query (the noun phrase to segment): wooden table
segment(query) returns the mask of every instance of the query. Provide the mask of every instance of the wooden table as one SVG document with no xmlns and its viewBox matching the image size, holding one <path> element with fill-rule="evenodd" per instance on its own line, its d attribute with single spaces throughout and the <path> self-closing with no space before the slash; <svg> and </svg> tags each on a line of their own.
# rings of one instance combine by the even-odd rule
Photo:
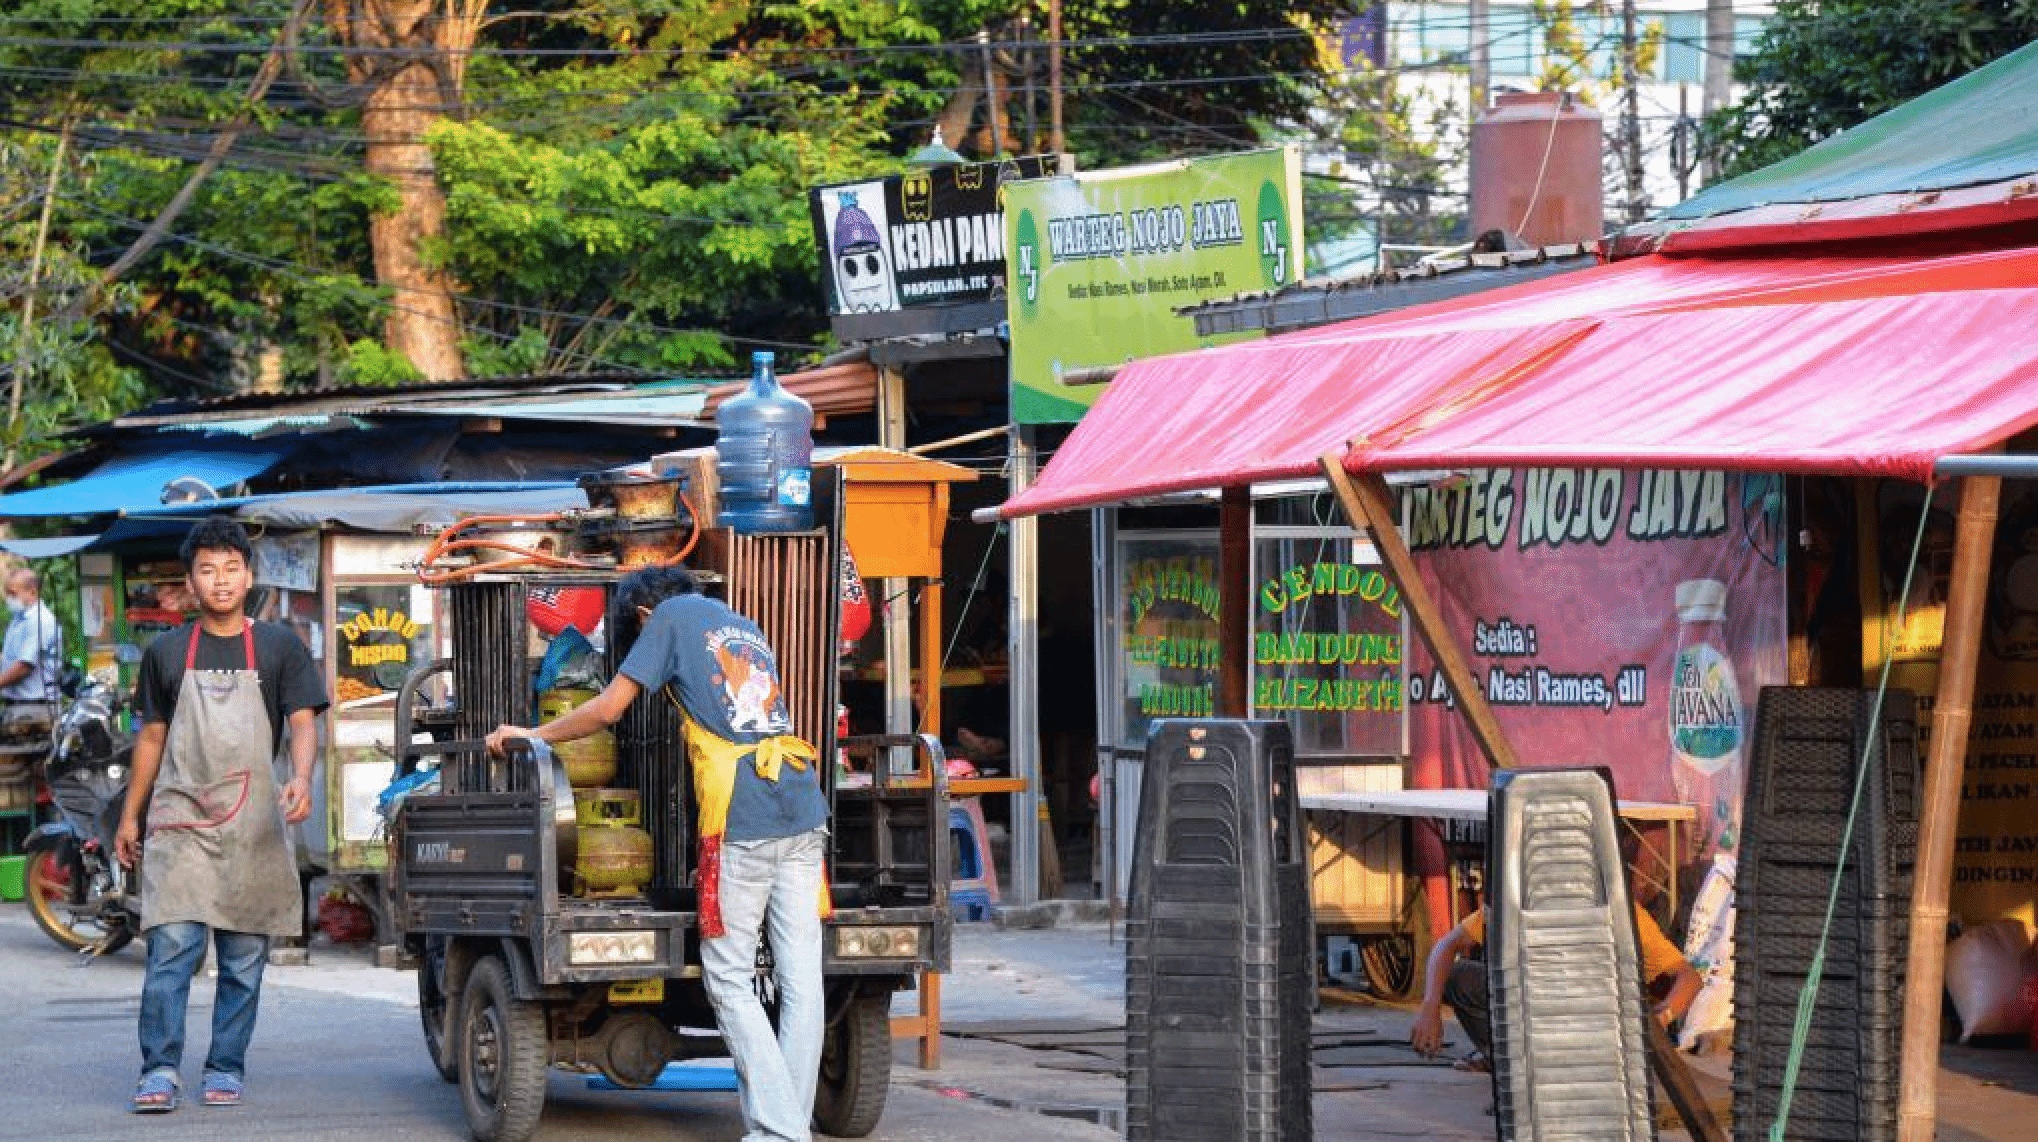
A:
<svg viewBox="0 0 2038 1142">
<path fill-rule="evenodd" d="M 1301 794 L 1300 803 L 1305 810 L 1353 812 L 1390 816 L 1484 822 L 1488 815 L 1488 791 L 1478 789 L 1407 789 L 1388 791 Z M 1660 886 L 1667 892 L 1672 916 L 1677 911 L 1678 825 L 1696 822 L 1696 806 L 1674 803 L 1619 801 L 1616 807 L 1617 816 L 1631 829 L 1642 823 L 1667 823 L 1673 825 L 1667 832 L 1668 883 Z"/>
</svg>

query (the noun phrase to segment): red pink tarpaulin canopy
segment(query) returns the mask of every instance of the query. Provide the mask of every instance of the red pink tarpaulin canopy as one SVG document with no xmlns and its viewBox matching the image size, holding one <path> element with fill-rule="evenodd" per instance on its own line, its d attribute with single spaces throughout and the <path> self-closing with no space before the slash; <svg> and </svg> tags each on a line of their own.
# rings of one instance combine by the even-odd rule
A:
<svg viewBox="0 0 2038 1142">
<path fill-rule="evenodd" d="M 1164 493 L 1311 475 L 1319 456 L 1349 446 L 1345 465 L 1354 472 L 1501 465 L 1695 467 L 1929 478 L 1940 457 L 1985 449 L 2038 422 L 2038 248 L 1932 257 L 1640 258 L 1438 304 L 1257 341 L 1127 364 L 1028 491 L 999 507 L 1005 517 L 1093 506 Z"/>
</svg>

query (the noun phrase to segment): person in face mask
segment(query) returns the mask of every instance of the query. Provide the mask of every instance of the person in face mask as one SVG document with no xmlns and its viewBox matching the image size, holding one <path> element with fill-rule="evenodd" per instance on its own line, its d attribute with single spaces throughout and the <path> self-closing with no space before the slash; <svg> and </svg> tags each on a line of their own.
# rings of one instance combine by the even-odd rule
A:
<svg viewBox="0 0 2038 1142">
<path fill-rule="evenodd" d="M 4 595 L 10 618 L 0 649 L 0 698 L 6 702 L 5 716 L 0 716 L 0 733 L 11 738 L 47 733 L 58 694 L 58 676 L 61 665 L 61 630 L 56 616 L 40 599 L 40 580 L 34 571 L 19 567 L 5 576 Z"/>
</svg>

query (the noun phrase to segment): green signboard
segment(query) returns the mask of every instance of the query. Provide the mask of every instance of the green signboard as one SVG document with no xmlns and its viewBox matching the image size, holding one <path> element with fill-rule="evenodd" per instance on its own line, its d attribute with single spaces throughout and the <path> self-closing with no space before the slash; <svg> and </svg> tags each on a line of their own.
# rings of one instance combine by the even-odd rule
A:
<svg viewBox="0 0 2038 1142">
<path fill-rule="evenodd" d="M 1013 418 L 1017 423 L 1063 423 L 1077 421 L 1103 391 L 1094 370 L 1141 358 L 1259 336 L 1257 332 L 1198 338 L 1191 318 L 1175 315 L 1178 308 L 1246 292 L 1278 289 L 1300 280 L 1302 242 L 1299 156 L 1291 147 L 1147 166 L 1008 183 L 1004 186 Z"/>
</svg>

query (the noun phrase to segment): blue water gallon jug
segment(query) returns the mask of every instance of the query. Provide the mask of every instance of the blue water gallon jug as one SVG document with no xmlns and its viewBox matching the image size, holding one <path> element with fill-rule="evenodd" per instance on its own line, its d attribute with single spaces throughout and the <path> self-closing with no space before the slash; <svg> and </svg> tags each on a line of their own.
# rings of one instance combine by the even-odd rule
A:
<svg viewBox="0 0 2038 1142">
<path fill-rule="evenodd" d="M 721 501 L 718 522 L 740 533 L 805 531 L 813 527 L 811 484 L 813 410 L 807 402 L 778 385 L 772 351 L 753 353 L 753 377 L 747 391 L 724 402 L 717 411 L 717 464 Z"/>
</svg>

